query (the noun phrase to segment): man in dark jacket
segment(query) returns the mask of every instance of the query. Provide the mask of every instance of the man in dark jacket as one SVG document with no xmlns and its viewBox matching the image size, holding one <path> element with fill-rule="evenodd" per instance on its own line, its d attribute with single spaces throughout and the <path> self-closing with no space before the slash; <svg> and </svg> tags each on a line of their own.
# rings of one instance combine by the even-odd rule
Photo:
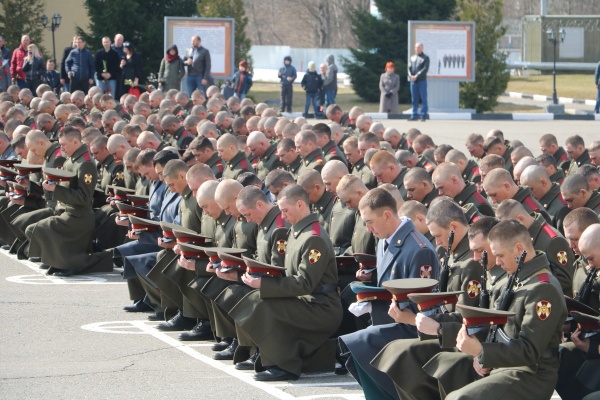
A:
<svg viewBox="0 0 600 400">
<path fill-rule="evenodd" d="M 117 78 L 120 72 L 119 66 L 120 62 L 119 54 L 111 47 L 111 40 L 108 36 L 102 37 L 102 49 L 100 49 L 96 52 L 95 61 L 96 85 L 103 89 L 103 93 L 109 93 L 114 97 L 116 97 L 116 88 Z"/>
<path fill-rule="evenodd" d="M 286 56 L 284 59 L 284 66 L 279 69 L 278 76 L 280 78 L 281 88 L 281 92 L 280 96 L 281 100 L 280 112 L 286 111 L 291 114 L 292 105 L 293 91 L 293 83 L 297 76 L 296 69 L 291 65 L 292 61 L 291 56 Z"/>
<path fill-rule="evenodd" d="M 211 58 L 209 50 L 201 46 L 201 37 L 196 35 L 191 40 L 192 47 L 187 50 L 183 60 L 188 72 L 187 79 L 188 92 L 191 97 L 191 93 L 198 89 L 205 91 L 210 79 L 211 69 Z"/>
<path fill-rule="evenodd" d="M 0 36 L 0 55 L 2 60 L 7 60 L 10 62 L 12 54 L 12 51 L 5 46 L 5 39 L 1 34 Z"/>
<path fill-rule="evenodd" d="M 408 75 L 410 83 L 412 102 L 412 113 L 411 120 L 416 120 L 418 117 L 418 110 L 419 100 L 422 103 L 420 121 L 424 121 L 428 118 L 427 83 L 427 73 L 429 68 L 430 60 L 428 56 L 423 53 L 423 43 L 416 43 L 415 48 L 416 54 L 411 56 L 408 68 Z"/>
<path fill-rule="evenodd" d="M 85 41 L 82 36 L 78 36 L 76 40 L 77 48 L 72 50 L 66 60 L 66 64 L 65 69 L 71 81 L 70 86 L 71 92 L 78 90 L 82 90 L 87 95 L 90 85 L 94 83 L 93 77 L 95 69 L 94 61 L 90 52 L 85 47 Z"/>
<path fill-rule="evenodd" d="M 327 75 L 323 83 L 323 88 L 325 93 L 325 97 L 324 110 L 330 105 L 335 103 L 335 99 L 337 92 L 337 77 L 338 69 L 335 63 L 335 59 L 333 54 L 328 54 L 325 59 L 325 61 L 327 64 Z"/>
<path fill-rule="evenodd" d="M 314 61 L 309 61 L 308 65 L 308 69 L 301 82 L 302 87 L 306 93 L 306 99 L 303 117 L 307 117 L 310 105 L 312 102 L 315 118 L 323 118 L 322 114 L 319 108 L 319 91 L 323 85 L 323 80 L 320 74 L 316 72 L 316 67 Z"/>
<path fill-rule="evenodd" d="M 73 49 L 77 47 L 75 43 L 76 43 L 77 36 L 75 36 L 72 41 L 70 45 L 63 50 L 63 54 L 61 66 L 60 71 L 60 82 L 63 86 L 65 92 L 70 92 L 70 79 L 67 73 L 66 68 L 66 61 L 70 53 Z"/>
</svg>

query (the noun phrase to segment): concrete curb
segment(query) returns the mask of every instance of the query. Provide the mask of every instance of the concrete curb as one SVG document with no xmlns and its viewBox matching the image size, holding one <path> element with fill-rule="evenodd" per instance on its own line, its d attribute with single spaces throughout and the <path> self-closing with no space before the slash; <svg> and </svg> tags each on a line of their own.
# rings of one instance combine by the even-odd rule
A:
<svg viewBox="0 0 600 400">
<path fill-rule="evenodd" d="M 562 114 L 540 113 L 488 113 L 483 114 L 473 113 L 429 113 L 429 119 L 433 121 L 438 120 L 456 120 L 467 121 L 471 120 L 475 121 L 480 120 L 504 120 L 527 121 L 573 120 L 574 121 L 600 121 L 600 114 Z M 399 119 L 408 120 L 411 115 L 403 114 L 393 114 L 371 113 L 365 113 L 375 120 L 386 120 L 390 119 L 399 120 Z M 288 118 L 292 118 L 301 117 L 303 113 L 297 112 L 291 113 L 282 113 L 282 115 Z M 313 118 L 312 113 L 307 116 Z"/>
<path fill-rule="evenodd" d="M 552 97 L 543 95 L 531 94 L 522 93 L 516 92 L 505 92 L 504 95 L 513 98 L 527 99 L 537 101 L 552 101 Z M 596 102 L 595 100 L 583 99 L 579 99 L 560 97 L 558 99 L 559 104 L 580 104 L 584 105 L 595 106 Z"/>
</svg>

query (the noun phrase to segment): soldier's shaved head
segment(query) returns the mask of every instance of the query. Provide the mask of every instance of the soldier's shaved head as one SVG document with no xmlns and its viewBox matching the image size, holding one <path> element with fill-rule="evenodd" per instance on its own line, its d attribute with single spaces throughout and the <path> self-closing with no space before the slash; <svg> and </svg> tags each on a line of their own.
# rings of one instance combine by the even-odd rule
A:
<svg viewBox="0 0 600 400">
<path fill-rule="evenodd" d="M 515 182 L 508 171 L 504 169 L 494 169 L 488 173 L 484 181 L 484 188 L 496 188 L 505 184 L 508 184 L 512 186 L 516 186 Z"/>
<path fill-rule="evenodd" d="M 569 194 L 576 194 L 582 191 L 589 191 L 589 185 L 585 177 L 579 174 L 572 174 L 567 176 L 563 182 L 561 186 L 561 192 Z"/>
<path fill-rule="evenodd" d="M 109 151 L 109 152 L 113 153 L 119 146 L 124 146 L 127 150 L 131 147 L 128 142 L 123 135 L 119 134 L 113 134 L 108 138 L 107 147 Z"/>
<path fill-rule="evenodd" d="M 297 180 L 297 184 L 304 188 L 306 190 L 315 186 L 315 185 L 319 185 L 323 186 L 324 184 L 321 175 L 318 171 L 314 170 L 304 170 L 299 176 Z"/>
<path fill-rule="evenodd" d="M 325 185 L 326 190 L 335 194 L 337 194 L 336 189 L 339 182 L 342 178 L 345 175 L 349 172 L 347 167 L 342 161 L 336 160 L 331 160 L 324 165 L 321 173 L 322 179 Z"/>
<path fill-rule="evenodd" d="M 436 167 L 432 175 L 433 182 L 438 180 L 443 181 L 447 181 L 454 177 L 461 177 L 461 172 L 459 168 L 456 164 L 449 162 L 444 162 Z"/>
<path fill-rule="evenodd" d="M 205 200 L 214 201 L 215 197 L 215 193 L 219 184 L 219 181 L 207 181 L 202 184 L 199 189 L 196 197 L 200 205 L 200 200 Z"/>
<path fill-rule="evenodd" d="M 537 166 L 538 164 L 534 157 L 529 156 L 525 156 L 519 161 L 517 163 L 514 167 L 513 172 L 513 174 L 514 180 L 519 183 L 523 172 L 527 167 L 532 166 Z"/>
<path fill-rule="evenodd" d="M 600 268 L 600 249 L 597 244 L 600 243 L 600 224 L 593 224 L 586 228 L 583 232 L 579 240 L 579 249 L 582 254 L 587 260 L 590 266 L 596 268 Z"/>
<path fill-rule="evenodd" d="M 235 146 L 237 149 L 237 140 L 235 136 L 231 134 L 227 133 L 222 136 L 217 140 L 218 146 L 222 146 L 224 147 L 231 146 Z"/>
</svg>

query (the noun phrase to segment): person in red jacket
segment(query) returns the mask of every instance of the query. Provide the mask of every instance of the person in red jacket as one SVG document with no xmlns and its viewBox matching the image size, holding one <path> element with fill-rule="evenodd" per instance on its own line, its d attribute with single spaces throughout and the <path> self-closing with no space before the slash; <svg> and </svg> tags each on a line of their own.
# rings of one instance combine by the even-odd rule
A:
<svg viewBox="0 0 600 400">
<path fill-rule="evenodd" d="M 23 71 L 23 66 L 25 58 L 28 54 L 27 48 L 31 42 L 31 41 L 28 35 L 23 35 L 21 39 L 21 43 L 19 47 L 13 51 L 11 60 L 10 67 L 11 76 L 14 82 L 22 89 L 27 87 L 26 76 L 26 72 Z"/>
</svg>

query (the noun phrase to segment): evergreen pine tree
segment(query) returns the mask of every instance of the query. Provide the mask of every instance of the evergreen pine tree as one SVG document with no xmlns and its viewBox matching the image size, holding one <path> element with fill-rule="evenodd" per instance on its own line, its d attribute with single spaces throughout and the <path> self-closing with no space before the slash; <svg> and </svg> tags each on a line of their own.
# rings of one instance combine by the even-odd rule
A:
<svg viewBox="0 0 600 400">
<path fill-rule="evenodd" d="M 358 47 L 350 50 L 354 59 L 343 58 L 342 62 L 351 79 L 352 85 L 357 94 L 366 101 L 378 102 L 380 97 L 379 78 L 384 71 L 386 62 L 391 61 L 395 64 L 397 74 L 401 76 L 400 102 L 409 102 L 410 94 L 409 86 L 405 78 L 407 74 L 407 58 L 408 20 L 414 20 L 447 21 L 455 10 L 456 0 L 374 0 L 382 18 L 373 17 L 368 11 L 358 10 L 350 10 L 353 34 L 357 37 Z"/>
<path fill-rule="evenodd" d="M 472 21 L 476 22 L 475 69 L 475 82 L 464 82 L 460 84 L 460 99 L 461 107 L 474 109 L 479 113 L 492 110 L 497 104 L 497 99 L 506 89 L 510 77 L 506 65 L 506 55 L 498 52 L 497 47 L 498 40 L 506 33 L 506 27 L 502 25 L 503 14 L 502 16 L 503 0 L 458 0 L 458 16 L 461 21 Z"/>
<path fill-rule="evenodd" d="M 173 16 L 191 17 L 197 13 L 196 6 L 198 0 L 121 0 L 117 1 L 95 0 L 85 0 L 84 5 L 88 11 L 90 20 L 89 31 L 84 31 L 81 27 L 77 27 L 77 32 L 85 37 L 89 48 L 94 52 L 101 47 L 101 38 L 105 36 L 113 37 L 117 33 L 123 34 L 126 40 L 131 42 L 143 60 L 145 73 L 157 72 L 164 55 L 163 43 L 164 39 L 164 16 Z"/>
<path fill-rule="evenodd" d="M 27 34 L 30 38 L 32 43 L 36 44 L 43 54 L 45 50 L 41 47 L 42 33 L 43 28 L 40 18 L 41 15 L 40 10 L 44 8 L 44 0 L 30 0 L 26 1 L 18 0 L 0 0 L 0 33 L 5 38 L 6 46 L 12 50 L 17 49 L 20 45 L 22 35 Z"/>
</svg>

